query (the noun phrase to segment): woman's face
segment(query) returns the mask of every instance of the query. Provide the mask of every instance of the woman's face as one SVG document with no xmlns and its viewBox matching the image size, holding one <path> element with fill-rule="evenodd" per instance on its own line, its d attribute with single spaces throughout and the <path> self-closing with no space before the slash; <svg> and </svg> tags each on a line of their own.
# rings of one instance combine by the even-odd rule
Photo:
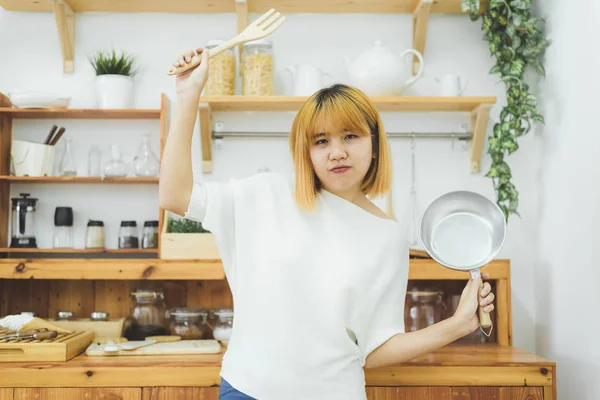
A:
<svg viewBox="0 0 600 400">
<path fill-rule="evenodd" d="M 323 188 L 337 195 L 354 195 L 361 192 L 361 185 L 373 159 L 372 150 L 372 140 L 370 135 L 345 129 L 337 132 L 326 132 L 323 125 L 319 125 L 310 143 L 310 157 L 316 174 L 320 181 Z"/>
</svg>

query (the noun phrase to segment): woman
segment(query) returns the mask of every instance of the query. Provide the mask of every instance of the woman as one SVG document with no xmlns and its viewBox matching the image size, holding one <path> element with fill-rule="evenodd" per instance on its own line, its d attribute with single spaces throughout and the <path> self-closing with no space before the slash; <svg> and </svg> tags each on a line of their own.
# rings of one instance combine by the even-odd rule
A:
<svg viewBox="0 0 600 400">
<path fill-rule="evenodd" d="M 208 53 L 197 48 L 202 57 L 200 66 L 176 78 L 177 100 L 170 130 L 164 149 L 160 174 L 160 206 L 176 214 L 202 222 L 204 227 L 215 234 L 235 306 L 234 328 L 223 361 L 220 399 L 338 399 L 342 400 L 365 399 L 364 369 L 402 363 L 446 345 L 478 328 L 477 310 L 479 300 L 491 312 L 494 296 L 487 282 L 480 291 L 481 278 L 470 280 L 463 291 L 457 311 L 452 317 L 420 331 L 404 333 L 404 302 L 408 277 L 408 247 L 399 225 L 368 199 L 387 193 L 391 184 L 390 152 L 379 113 L 361 91 L 342 85 L 334 85 L 311 96 L 296 115 L 290 135 L 290 145 L 295 167 L 294 175 L 267 173 L 227 182 L 193 182 L 190 148 L 200 94 L 208 77 Z M 179 67 L 189 62 L 194 53 L 189 51 L 172 64 Z"/>
</svg>

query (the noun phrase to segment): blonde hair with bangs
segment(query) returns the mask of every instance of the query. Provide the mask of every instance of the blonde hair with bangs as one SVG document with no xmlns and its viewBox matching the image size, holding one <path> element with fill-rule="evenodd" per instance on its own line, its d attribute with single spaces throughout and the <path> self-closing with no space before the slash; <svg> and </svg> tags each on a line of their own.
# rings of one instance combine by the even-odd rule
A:
<svg viewBox="0 0 600 400">
<path fill-rule="evenodd" d="M 311 96 L 300 109 L 293 122 L 290 137 L 290 147 L 295 167 L 295 200 L 299 207 L 305 210 L 313 210 L 317 194 L 320 189 L 320 183 L 313 167 L 310 157 L 310 149 L 312 137 L 316 132 L 317 124 L 325 122 L 327 131 L 333 132 L 337 129 L 348 129 L 354 132 L 370 135 L 372 139 L 373 157 L 372 162 L 361 185 L 361 190 L 371 198 L 377 197 L 385 194 L 390 190 L 392 179 L 391 156 L 386 135 L 381 118 L 375 107 L 366 95 L 359 90 L 345 85 L 338 84 L 322 89 Z"/>
</svg>

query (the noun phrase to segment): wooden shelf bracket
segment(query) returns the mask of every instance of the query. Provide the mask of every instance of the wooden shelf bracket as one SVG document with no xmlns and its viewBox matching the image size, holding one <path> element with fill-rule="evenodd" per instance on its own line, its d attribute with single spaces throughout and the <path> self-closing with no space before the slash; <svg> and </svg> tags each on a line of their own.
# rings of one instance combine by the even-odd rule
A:
<svg viewBox="0 0 600 400">
<path fill-rule="evenodd" d="M 248 5 L 247 0 L 235 0 L 235 6 L 237 17 L 237 23 L 238 33 L 240 33 L 247 27 L 249 22 L 248 11 Z M 242 62 L 241 64 L 243 49 L 243 44 L 238 45 L 238 61 L 239 69 L 238 69 L 240 76 L 242 72 Z"/>
<path fill-rule="evenodd" d="M 488 104 L 480 104 L 471 114 L 469 130 L 474 134 L 471 143 L 471 154 L 470 158 L 471 168 L 470 167 L 472 173 L 480 173 L 480 163 L 485 139 L 486 129 L 488 124 L 489 114 L 492 105 Z"/>
<path fill-rule="evenodd" d="M 199 106 L 199 113 L 200 135 L 201 143 L 202 165 L 202 171 L 206 173 L 212 173 L 212 117 L 211 115 L 212 111 L 209 103 L 201 102 Z"/>
<path fill-rule="evenodd" d="M 413 48 L 419 52 L 424 57 L 425 46 L 426 40 L 429 17 L 433 3 L 433 0 L 420 0 L 413 14 Z M 413 73 L 416 74 L 420 67 L 418 58 L 413 56 Z"/>
<path fill-rule="evenodd" d="M 74 73 L 74 14 L 72 9 L 65 0 L 51 0 L 58 30 L 59 38 L 64 61 L 63 68 L 65 73 Z"/>
</svg>

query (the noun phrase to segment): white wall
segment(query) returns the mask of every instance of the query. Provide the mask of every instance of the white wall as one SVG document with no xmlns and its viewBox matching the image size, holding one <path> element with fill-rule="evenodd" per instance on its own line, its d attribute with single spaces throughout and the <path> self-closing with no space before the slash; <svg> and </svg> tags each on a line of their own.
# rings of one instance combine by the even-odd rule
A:
<svg viewBox="0 0 600 400">
<path fill-rule="evenodd" d="M 542 149 L 542 162 L 540 166 L 540 192 L 539 259 L 536 263 L 535 274 L 536 312 L 536 340 L 538 353 L 558 362 L 558 399 L 597 399 L 600 391 L 600 345 L 597 340 L 600 327 L 596 309 L 600 301 L 598 287 L 600 275 L 596 260 L 599 241 L 600 167 L 598 163 L 598 151 L 600 144 L 597 121 L 597 94 L 600 90 L 600 57 L 591 44 L 591 40 L 598 37 L 597 28 L 600 23 L 600 4 L 593 0 L 583 0 L 575 7 L 561 0 L 545 0 L 538 5 L 548 21 L 548 35 L 554 40 L 547 53 L 547 78 L 540 85 L 539 95 L 547 123 L 536 139 Z"/>
<path fill-rule="evenodd" d="M 64 74 L 54 18 L 51 14 L 5 12 L 0 9 L 0 37 L 7 39 L 0 42 L 0 91 L 25 90 L 59 91 L 73 96 L 72 107 L 94 107 L 94 74 L 84 54 L 114 46 L 139 54 L 143 71 L 136 79 L 136 107 L 159 107 L 161 91 L 174 99 L 174 80 L 165 74 L 175 56 L 187 49 L 205 45 L 208 40 L 219 37 L 228 38 L 236 33 L 235 15 L 111 14 L 77 14 L 75 41 L 75 73 Z M 285 25 L 273 35 L 276 61 L 276 94 L 289 94 L 290 84 L 283 66 L 299 62 L 309 62 L 334 75 L 337 82 L 347 82 L 342 56 L 354 57 L 380 38 L 396 52 L 411 47 L 411 15 L 289 15 Z M 498 104 L 492 109 L 491 120 L 495 120 L 505 99 L 503 86 L 496 76 L 487 75 L 493 63 L 480 32 L 480 22 L 471 22 L 467 16 L 436 16 L 431 16 L 425 58 L 425 76 L 406 94 L 419 95 L 435 95 L 434 77 L 446 72 L 455 72 L 467 76 L 470 83 L 464 95 L 498 95 Z M 534 252 L 537 212 L 534 186 L 533 135 L 522 139 L 520 151 L 509 158 L 520 194 L 520 211 L 523 218 L 511 217 L 507 241 L 500 256 L 512 261 L 514 345 L 529 351 L 535 351 Z M 13 185 L 12 196 L 26 189 L 41 199 L 39 225 L 42 245 L 48 245 L 52 231 L 52 213 L 56 205 L 76 206 L 78 231 L 82 235 L 87 217 L 107 220 L 108 243 L 114 247 L 120 219 L 135 218 L 140 225 L 144 219 L 157 218 L 157 191 L 155 185 L 128 186 L 131 192 L 123 193 L 122 186 L 94 185 L 28 185 Z M 421 210 L 435 197 L 449 190 L 462 189 L 475 190 L 495 199 L 491 180 L 483 176 L 489 166 L 489 157 L 484 153 L 481 174 L 470 174 L 469 169 L 469 152 L 458 142 L 452 147 L 450 140 L 418 140 L 417 145 L 417 188 Z M 226 139 L 223 150 L 214 150 L 214 172 L 203 179 L 222 179 L 250 174 L 265 166 L 274 171 L 290 170 L 292 166 L 286 138 Z M 60 121 L 74 136 L 83 173 L 90 144 L 99 142 L 106 151 L 110 143 L 119 143 L 129 160 L 135 155 L 141 132 L 152 131 L 158 152 L 158 122 L 74 121 Z M 383 113 L 384 122 L 388 131 L 456 131 L 468 115 Z M 289 130 L 294 113 L 217 113 L 213 119 L 225 122 L 225 130 Z M 392 139 L 394 157 L 396 213 L 401 216 L 409 192 L 410 140 Z M 51 125 L 52 121 L 16 121 L 14 137 L 43 137 Z M 201 180 L 198 134 L 196 130 L 193 150 L 196 178 Z"/>
</svg>

